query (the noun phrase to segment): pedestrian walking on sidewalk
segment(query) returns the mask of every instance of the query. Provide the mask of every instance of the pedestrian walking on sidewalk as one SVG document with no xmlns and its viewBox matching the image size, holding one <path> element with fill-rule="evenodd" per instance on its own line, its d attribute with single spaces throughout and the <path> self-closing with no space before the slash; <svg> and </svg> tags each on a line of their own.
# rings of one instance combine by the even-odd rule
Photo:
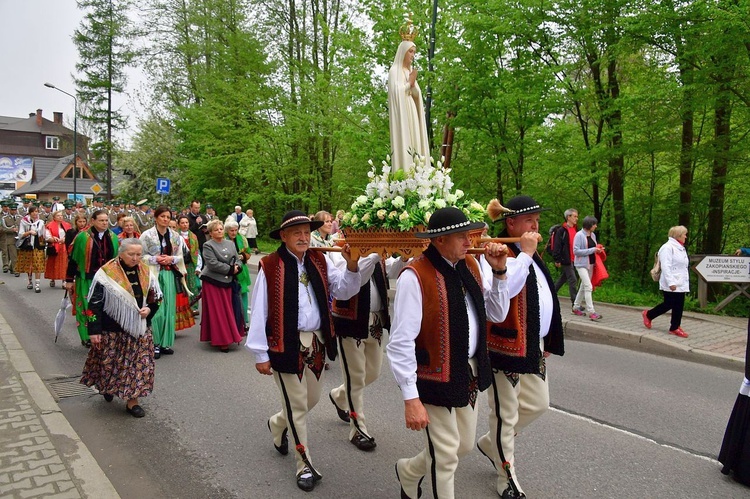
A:
<svg viewBox="0 0 750 499">
<path fill-rule="evenodd" d="M 685 296 L 689 291 L 689 259 L 685 246 L 688 230 L 685 226 L 675 226 L 669 229 L 667 242 L 658 250 L 658 259 L 660 263 L 661 271 L 659 282 L 659 287 L 664 296 L 663 302 L 651 309 L 642 312 L 644 327 L 651 329 L 653 320 L 668 311 L 672 310 L 669 333 L 682 338 L 687 338 L 688 334 L 681 328 L 681 321 L 683 313 Z"/>
<path fill-rule="evenodd" d="M 552 253 L 555 265 L 561 272 L 560 276 L 554 285 L 557 293 L 567 281 L 569 291 L 569 296 L 572 304 L 574 302 L 576 294 L 576 286 L 578 279 L 576 271 L 573 264 L 575 257 L 573 250 L 573 243 L 577 230 L 578 213 L 576 209 L 570 208 L 564 212 L 565 221 L 562 225 L 558 227 L 554 234 L 553 241 Z"/>
<path fill-rule="evenodd" d="M 87 386 L 95 386 L 108 403 L 116 396 L 126 401 L 126 411 L 134 417 L 141 418 L 146 414 L 139 404 L 139 398 L 151 394 L 154 381 L 154 346 L 150 325 L 151 319 L 159 308 L 156 301 L 160 294 L 156 278 L 152 277 L 147 266 L 141 260 L 143 249 L 142 244 L 138 239 L 131 238 L 121 241 L 118 257 L 104 264 L 94 275 L 88 297 L 88 305 L 91 319 L 88 323 L 88 332 L 92 346 L 85 364 L 80 382 Z"/>
<path fill-rule="evenodd" d="M 604 247 L 597 243 L 596 237 L 594 233 L 597 227 L 598 221 L 594 216 L 586 216 L 582 223 L 582 228 L 575 236 L 573 246 L 573 250 L 575 257 L 574 265 L 581 281 L 578 291 L 573 304 L 573 314 L 581 316 L 588 314 L 590 320 L 597 321 L 603 317 L 596 313 L 594 309 L 592 294 L 593 290 L 592 280 L 593 270 L 596 263 L 596 254 L 600 254 L 604 252 Z M 581 305 L 583 301 L 585 304 L 585 310 Z"/>
</svg>

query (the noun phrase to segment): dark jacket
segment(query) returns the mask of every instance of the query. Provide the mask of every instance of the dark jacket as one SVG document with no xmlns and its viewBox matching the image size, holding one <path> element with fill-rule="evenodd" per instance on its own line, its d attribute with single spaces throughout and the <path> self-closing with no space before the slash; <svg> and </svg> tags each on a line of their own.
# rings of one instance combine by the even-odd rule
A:
<svg viewBox="0 0 750 499">
<path fill-rule="evenodd" d="M 573 237 L 571 237 L 570 230 L 567 225 L 567 223 L 563 223 L 555 232 L 554 236 L 553 251 L 553 258 L 555 262 L 564 265 L 572 265 L 571 257 Z M 573 228 L 573 235 L 577 231 Z"/>
</svg>

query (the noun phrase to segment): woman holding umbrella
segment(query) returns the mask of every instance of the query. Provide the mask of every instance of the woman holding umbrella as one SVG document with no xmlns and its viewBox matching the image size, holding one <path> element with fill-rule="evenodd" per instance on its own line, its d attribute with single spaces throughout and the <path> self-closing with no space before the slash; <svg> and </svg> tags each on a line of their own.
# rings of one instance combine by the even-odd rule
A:
<svg viewBox="0 0 750 499">
<path fill-rule="evenodd" d="M 121 241 L 118 256 L 105 264 L 94 275 L 88 297 L 88 306 L 92 318 L 88 325 L 92 346 L 85 364 L 80 382 L 87 386 L 95 386 L 108 403 L 116 396 L 126 401 L 126 411 L 134 417 L 141 418 L 146 414 L 139 404 L 139 398 L 149 395 L 153 388 L 154 376 L 154 346 L 150 328 L 150 320 L 157 310 L 158 284 L 150 275 L 148 267 L 141 262 L 142 244 L 138 239 L 131 238 Z"/>
</svg>

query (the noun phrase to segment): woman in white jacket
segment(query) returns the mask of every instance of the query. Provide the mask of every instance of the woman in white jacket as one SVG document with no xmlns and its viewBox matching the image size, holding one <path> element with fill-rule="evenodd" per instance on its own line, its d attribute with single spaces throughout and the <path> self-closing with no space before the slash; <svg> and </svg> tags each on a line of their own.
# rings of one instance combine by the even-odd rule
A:
<svg viewBox="0 0 750 499">
<path fill-rule="evenodd" d="M 687 338 L 688 334 L 682 330 L 681 325 L 685 296 L 689 291 L 689 261 L 687 252 L 684 245 L 687 237 L 688 229 L 683 226 L 674 226 L 669 231 L 669 239 L 659 250 L 658 254 L 661 270 L 661 274 L 659 282 L 659 287 L 664 296 L 663 302 L 650 310 L 644 310 L 642 314 L 645 327 L 651 330 L 652 320 L 670 310 L 672 311 L 669 333 L 682 338 Z"/>
</svg>

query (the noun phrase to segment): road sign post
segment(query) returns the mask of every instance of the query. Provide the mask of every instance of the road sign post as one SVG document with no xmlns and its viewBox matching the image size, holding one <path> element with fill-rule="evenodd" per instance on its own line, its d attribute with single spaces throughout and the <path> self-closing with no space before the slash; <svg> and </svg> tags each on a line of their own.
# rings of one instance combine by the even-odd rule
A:
<svg viewBox="0 0 750 499">
<path fill-rule="evenodd" d="M 156 178 L 156 193 L 164 196 L 169 194 L 171 189 L 171 183 L 170 179 L 166 178 Z M 163 197 L 162 198 L 162 204 L 163 202 Z"/>
</svg>

